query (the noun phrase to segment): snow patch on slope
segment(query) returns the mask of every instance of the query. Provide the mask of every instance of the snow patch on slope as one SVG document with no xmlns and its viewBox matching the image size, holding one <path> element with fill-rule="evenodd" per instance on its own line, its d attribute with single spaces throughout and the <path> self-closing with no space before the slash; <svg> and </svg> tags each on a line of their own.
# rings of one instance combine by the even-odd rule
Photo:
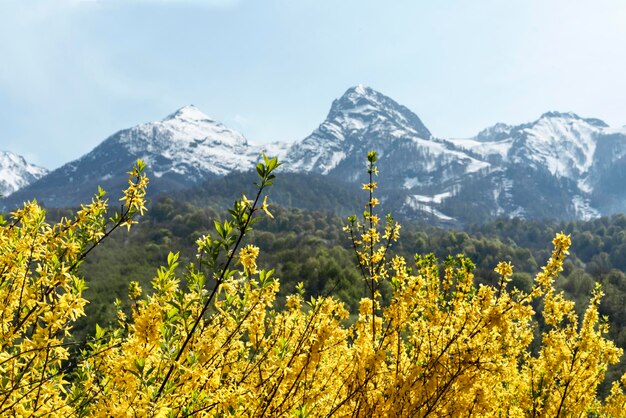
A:
<svg viewBox="0 0 626 418">
<path fill-rule="evenodd" d="M 433 141 L 420 138 L 412 138 L 413 142 L 419 147 L 426 150 L 430 153 L 431 157 L 430 161 L 425 161 L 424 163 L 427 170 L 432 170 L 436 169 L 441 160 L 449 162 L 455 161 L 464 163 L 466 174 L 472 174 L 484 169 L 488 169 L 491 165 L 490 163 L 476 159 L 460 151 L 447 148 L 443 143 Z"/>
<path fill-rule="evenodd" d="M 494 155 L 498 155 L 505 161 L 513 143 L 512 139 L 508 139 L 490 142 L 473 139 L 454 138 L 449 140 L 459 148 L 476 153 L 484 158 Z"/>
<path fill-rule="evenodd" d="M 577 218 L 586 221 L 601 217 L 601 215 L 595 208 L 591 207 L 589 200 L 579 195 L 575 195 L 572 199 L 572 202 Z"/>
<path fill-rule="evenodd" d="M 430 203 L 440 204 L 446 199 L 453 196 L 453 192 L 445 192 L 429 196 L 425 195 L 411 195 L 411 200 L 419 203 L 425 203 L 432 204 Z"/>
<path fill-rule="evenodd" d="M 446 198 L 441 195 L 433 196 L 411 195 L 407 196 L 405 200 L 405 205 L 412 209 L 435 217 L 440 221 L 451 222 L 456 220 L 452 217 L 446 215 L 437 209 L 436 210 L 433 204 L 440 203 L 435 201 L 438 199 L 441 201 Z"/>
<path fill-rule="evenodd" d="M 592 164 L 596 146 L 595 136 L 603 129 L 571 113 L 562 113 L 551 112 L 543 115 L 538 121 L 522 130 L 525 135 L 524 147 L 527 159 L 538 163 L 547 168 L 549 172 L 558 177 L 564 177 L 575 179 L 589 170 Z"/>
</svg>

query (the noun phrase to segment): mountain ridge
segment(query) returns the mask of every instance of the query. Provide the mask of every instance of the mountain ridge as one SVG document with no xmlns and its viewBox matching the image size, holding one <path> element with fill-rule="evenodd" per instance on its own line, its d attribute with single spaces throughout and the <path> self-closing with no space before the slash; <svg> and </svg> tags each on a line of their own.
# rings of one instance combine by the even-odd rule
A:
<svg viewBox="0 0 626 418">
<path fill-rule="evenodd" d="M 97 184 L 108 190 L 119 190 L 125 186 L 123 175 L 138 157 L 147 163 L 153 193 L 167 193 L 198 185 L 207 180 L 231 173 L 252 170 L 263 151 L 280 156 L 284 163 L 281 172 L 321 174 L 341 181 L 358 182 L 363 181 L 365 153 L 373 149 L 378 152 L 381 175 L 378 180 L 384 190 L 382 198 L 394 203 L 392 209 L 416 218 L 433 217 L 441 223 L 467 222 L 469 218 L 490 219 L 500 216 L 538 218 L 552 214 L 564 219 L 584 219 L 626 210 L 626 192 L 615 193 L 610 184 L 626 179 L 626 128 L 612 128 L 599 119 L 581 117 L 572 112 L 545 111 L 537 120 L 518 125 L 498 123 L 469 138 L 439 138 L 433 135 L 420 118 L 409 109 L 370 87 L 356 85 L 332 102 L 326 118 L 309 136 L 292 143 L 253 144 L 241 134 L 206 115 L 193 105 L 184 106 L 159 121 L 146 123 L 116 132 L 84 156 L 63 166 L 4 200 L 5 207 L 19 204 L 21 199 L 36 197 L 51 206 L 74 205 L 95 191 Z"/>
</svg>

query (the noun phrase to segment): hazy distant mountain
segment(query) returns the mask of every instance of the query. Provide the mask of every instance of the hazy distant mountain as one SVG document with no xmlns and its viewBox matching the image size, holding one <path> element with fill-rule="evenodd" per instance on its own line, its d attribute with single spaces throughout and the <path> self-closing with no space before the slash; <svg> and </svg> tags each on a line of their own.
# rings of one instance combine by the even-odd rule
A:
<svg viewBox="0 0 626 418">
<path fill-rule="evenodd" d="M 434 137 L 417 115 L 388 97 L 366 86 L 360 85 L 349 89 L 332 104 L 327 117 L 314 132 L 305 138 L 290 144 L 278 143 L 260 146 L 251 144 L 239 133 L 210 118 L 192 106 L 184 107 L 161 121 L 143 124 L 114 134 L 85 156 L 63 166 L 4 200 L 5 209 L 35 196 L 49 206 L 67 206 L 82 202 L 100 185 L 110 191 L 117 192 L 126 186 L 126 172 L 138 157 L 147 162 L 151 195 L 185 189 L 228 174 L 252 170 L 263 149 L 273 156 L 278 155 L 284 164 L 280 171 L 316 174 L 316 185 L 324 183 L 320 176 L 327 177 L 328 181 L 365 183 L 366 179 L 366 153 L 375 149 L 379 155 L 381 197 L 387 208 L 408 217 L 429 219 L 439 223 L 481 222 L 498 216 L 536 218 L 587 219 L 626 210 L 626 128 L 614 129 L 598 119 L 582 118 L 572 113 L 547 112 L 534 122 L 515 126 L 499 123 L 468 139 L 443 139 Z M 299 205 L 290 198 L 290 206 Z"/>
<path fill-rule="evenodd" d="M 0 151 L 0 195 L 7 196 L 19 189 L 29 184 L 47 174 L 48 170 L 44 168 L 28 163 L 23 157 L 8 151 Z"/>
</svg>

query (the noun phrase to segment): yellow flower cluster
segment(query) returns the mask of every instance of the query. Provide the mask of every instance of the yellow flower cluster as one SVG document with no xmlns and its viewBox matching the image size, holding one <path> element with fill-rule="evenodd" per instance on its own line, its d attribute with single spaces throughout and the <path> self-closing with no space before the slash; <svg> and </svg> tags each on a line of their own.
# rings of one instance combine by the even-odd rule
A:
<svg viewBox="0 0 626 418">
<path fill-rule="evenodd" d="M 139 213 L 138 214 L 142 215 L 146 212 L 145 199 L 148 182 L 148 178 L 143 172 L 145 168 L 145 164 L 140 160 L 138 160 L 132 171 L 128 172 L 129 176 L 128 182 L 129 186 L 124 192 L 124 196 L 120 200 L 124 202 L 126 213 L 131 215 Z M 131 225 L 135 223 L 133 216 L 126 216 L 122 224 L 123 225 L 130 229 Z"/>
<path fill-rule="evenodd" d="M 510 277 L 513 273 L 513 266 L 509 263 L 511 262 L 499 262 L 495 269 L 493 270 L 495 271 L 503 277 L 506 278 Z"/>
<path fill-rule="evenodd" d="M 246 270 L 250 272 L 250 274 L 257 274 L 257 268 L 256 259 L 259 253 L 259 248 L 253 245 L 248 245 L 240 250 L 239 257 L 239 261 L 244 268 Z"/>
<path fill-rule="evenodd" d="M 363 190 L 368 191 L 374 191 L 377 187 L 377 182 L 373 181 L 372 182 L 363 184 L 362 187 Z"/>
<path fill-rule="evenodd" d="M 138 299 L 141 295 L 142 291 L 141 287 L 137 281 L 131 281 L 129 284 L 129 291 L 128 293 L 129 299 L 134 300 Z"/>
<path fill-rule="evenodd" d="M 78 274 L 77 268 L 88 253 L 113 230 L 123 225 L 131 225 L 134 214 L 145 210 L 143 197 L 147 180 L 138 179 L 125 193 L 129 197 L 127 210 L 112 220 L 107 219 L 108 206 L 104 191 L 100 188 L 90 204 L 82 205 L 73 219 L 63 218 L 53 226 L 46 222 L 46 211 L 35 202 L 30 202 L 11 214 L 11 222 L 9 226 L 0 218 L 0 416 L 70 416 L 76 413 L 76 402 L 86 402 L 86 398 L 73 400 L 73 393 L 69 385 L 67 368 L 73 364 L 69 360 L 71 346 L 67 340 L 73 323 L 84 314 L 84 307 L 87 301 L 81 296 L 86 284 Z M 134 176 L 142 177 L 141 168 L 137 167 L 133 171 Z"/>
</svg>

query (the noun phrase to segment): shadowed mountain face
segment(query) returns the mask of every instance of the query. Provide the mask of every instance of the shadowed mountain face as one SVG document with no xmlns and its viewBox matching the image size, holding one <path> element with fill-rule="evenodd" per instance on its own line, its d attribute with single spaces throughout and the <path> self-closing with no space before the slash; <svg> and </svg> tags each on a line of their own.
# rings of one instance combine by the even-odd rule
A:
<svg viewBox="0 0 626 418">
<path fill-rule="evenodd" d="M 2 203 L 5 209 L 15 207 L 25 200 L 36 198 L 49 206 L 70 206 L 84 201 L 101 186 L 117 195 L 126 185 L 126 173 L 139 157 L 147 163 L 151 196 L 190 188 L 229 174 L 252 170 L 264 151 L 284 162 L 281 179 L 288 182 L 289 172 L 316 175 L 316 181 L 331 184 L 366 183 L 365 155 L 372 149 L 379 153 L 381 197 L 387 208 L 408 217 L 427 219 L 435 223 L 454 224 L 483 221 L 496 217 L 587 219 L 626 210 L 626 188 L 621 187 L 626 179 L 626 129 L 614 129 L 597 119 L 582 118 L 572 113 L 547 112 L 534 122 L 513 126 L 499 123 L 482 131 L 475 137 L 463 139 L 439 139 L 431 133 L 417 115 L 388 97 L 366 86 L 359 85 L 349 89 L 332 103 L 328 116 L 310 136 L 293 143 L 251 144 L 239 133 L 210 118 L 193 106 L 184 107 L 160 121 L 144 124 L 117 132 L 83 157 L 67 164 L 5 198 Z M 291 199 L 290 206 L 299 206 Z"/>
</svg>

